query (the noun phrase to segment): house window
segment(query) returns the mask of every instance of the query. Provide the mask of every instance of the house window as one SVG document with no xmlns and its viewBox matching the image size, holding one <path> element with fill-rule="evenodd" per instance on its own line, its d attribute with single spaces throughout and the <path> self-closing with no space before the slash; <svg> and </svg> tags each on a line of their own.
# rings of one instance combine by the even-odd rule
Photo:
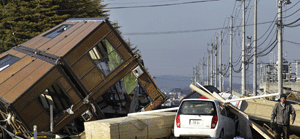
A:
<svg viewBox="0 0 300 139">
<path fill-rule="evenodd" d="M 91 58 L 102 71 L 105 75 L 107 75 L 112 71 L 120 64 L 124 61 L 122 59 L 120 56 L 117 51 L 116 51 L 112 45 L 107 39 L 103 39 L 92 48 L 89 52 L 89 54 Z"/>
<path fill-rule="evenodd" d="M 20 58 L 10 55 L 8 55 L 0 59 L 0 72 L 8 67 L 12 65 L 18 61 L 20 60 Z"/>
<path fill-rule="evenodd" d="M 54 117 L 57 117 L 57 114 L 61 113 L 62 111 L 67 109 L 71 107 L 72 103 L 70 99 L 66 96 L 64 91 L 63 90 L 58 84 L 56 81 L 55 83 L 47 87 L 43 93 L 41 93 L 39 98 L 42 105 L 49 113 L 50 105 L 54 105 L 53 106 Z"/>
<path fill-rule="evenodd" d="M 65 24 L 63 25 L 62 25 L 56 29 L 44 35 L 43 37 L 51 38 L 51 39 L 57 36 L 68 29 L 73 25 L 69 24 Z"/>
</svg>

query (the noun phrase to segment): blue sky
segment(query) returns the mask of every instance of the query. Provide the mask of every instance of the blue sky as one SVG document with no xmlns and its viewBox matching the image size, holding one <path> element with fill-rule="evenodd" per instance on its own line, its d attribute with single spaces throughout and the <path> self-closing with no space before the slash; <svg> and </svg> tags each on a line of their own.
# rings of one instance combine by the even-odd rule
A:
<svg viewBox="0 0 300 139">
<path fill-rule="evenodd" d="M 129 39 L 140 51 L 146 67 L 152 76 L 166 75 L 193 76 L 193 66 L 199 65 L 203 57 L 207 57 L 206 50 L 211 48 L 206 45 L 215 42 L 215 37 L 219 37 L 219 31 L 223 30 L 223 47 L 222 58 L 223 63 L 228 65 L 229 57 L 229 29 L 223 29 L 204 31 L 200 30 L 229 27 L 229 18 L 226 17 L 234 16 L 234 26 L 240 26 L 242 19 L 242 12 L 241 1 L 229 0 L 219 0 L 221 1 L 202 2 L 190 4 L 182 4 L 170 6 L 162 6 L 137 8 L 111 9 L 109 12 L 111 21 L 119 23 L 125 39 Z M 103 3 L 108 3 L 108 8 L 113 7 L 121 7 L 142 6 L 171 4 L 198 1 L 196 0 L 104 0 Z M 272 21 L 277 13 L 276 0 L 258 0 L 258 23 Z M 284 19 L 284 23 L 290 23 L 300 18 L 300 11 L 297 12 L 300 6 L 297 0 L 291 0 L 292 4 L 284 6 L 283 10 L 290 9 L 282 14 L 287 16 L 295 12 L 296 13 Z M 248 24 L 253 24 L 254 0 L 246 0 L 247 11 L 246 14 L 246 19 L 248 26 L 246 28 L 246 36 L 253 36 L 253 25 Z M 291 43 L 285 41 L 283 44 L 283 51 L 287 53 L 287 60 L 292 61 L 296 59 L 300 59 L 298 55 L 300 49 L 300 45 Z M 233 61 L 237 61 L 241 53 L 241 34 L 242 28 L 234 28 L 236 33 L 233 44 Z M 299 34 L 300 30 L 300 26 L 292 28 L 285 27 L 283 39 L 286 40 L 300 43 Z M 260 44 L 265 40 L 269 33 L 263 36 L 269 26 L 275 23 L 258 24 L 258 38 L 262 36 L 264 37 L 257 42 Z M 268 47 L 269 42 L 274 40 L 276 32 L 276 25 L 268 39 L 259 47 L 258 51 Z M 176 33 L 163 34 L 142 35 L 137 33 L 162 32 L 167 32 L 170 31 Z M 269 55 L 263 57 L 259 57 L 259 62 L 269 62 Z M 252 84 L 252 66 L 251 64 L 247 72 Z M 239 83 L 241 73 L 235 73 L 234 81 Z M 271 51 L 277 55 L 277 46 Z M 240 64 L 235 67 L 236 71 Z M 177 33 L 181 31 L 186 33 Z"/>
</svg>

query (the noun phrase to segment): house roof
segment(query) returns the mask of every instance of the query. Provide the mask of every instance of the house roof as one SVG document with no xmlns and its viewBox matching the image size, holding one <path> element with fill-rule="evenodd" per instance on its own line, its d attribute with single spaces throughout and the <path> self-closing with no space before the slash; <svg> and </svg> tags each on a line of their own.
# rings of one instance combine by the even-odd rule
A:
<svg viewBox="0 0 300 139">
<path fill-rule="evenodd" d="M 87 37 L 91 34 L 95 33 L 95 29 L 99 28 L 103 24 L 101 23 L 107 22 L 107 18 L 72 18 L 74 19 L 69 19 L 62 23 L 58 25 L 15 47 L 5 52 L 0 54 L 0 75 L 0 99 L 4 102 L 11 103 L 24 93 L 28 89 L 54 67 L 57 61 L 58 60 L 66 55 L 76 46 L 80 44 L 83 40 L 90 39 Z M 1 66 L 1 59 L 2 61 L 3 64 Z M 90 41 L 86 41 L 86 43 Z"/>
</svg>

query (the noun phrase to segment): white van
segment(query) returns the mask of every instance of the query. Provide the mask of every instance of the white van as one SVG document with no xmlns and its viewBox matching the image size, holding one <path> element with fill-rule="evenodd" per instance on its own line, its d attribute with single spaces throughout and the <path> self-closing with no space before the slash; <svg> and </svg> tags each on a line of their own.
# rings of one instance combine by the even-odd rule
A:
<svg viewBox="0 0 300 139">
<path fill-rule="evenodd" d="M 222 105 L 222 102 L 216 100 L 202 99 L 184 99 L 180 105 L 175 118 L 174 125 L 174 136 L 178 138 L 185 137 L 192 137 L 215 138 L 233 138 L 235 135 L 235 123 L 232 115 L 230 114 L 229 109 Z"/>
</svg>

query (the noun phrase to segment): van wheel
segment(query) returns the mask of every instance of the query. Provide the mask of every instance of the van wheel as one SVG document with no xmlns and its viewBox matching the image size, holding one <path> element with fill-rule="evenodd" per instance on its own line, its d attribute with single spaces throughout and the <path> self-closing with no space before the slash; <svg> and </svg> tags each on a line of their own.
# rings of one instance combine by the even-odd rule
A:
<svg viewBox="0 0 300 139">
<path fill-rule="evenodd" d="M 219 138 L 223 139 L 224 137 L 224 130 L 222 129 L 220 133 Z"/>
</svg>

